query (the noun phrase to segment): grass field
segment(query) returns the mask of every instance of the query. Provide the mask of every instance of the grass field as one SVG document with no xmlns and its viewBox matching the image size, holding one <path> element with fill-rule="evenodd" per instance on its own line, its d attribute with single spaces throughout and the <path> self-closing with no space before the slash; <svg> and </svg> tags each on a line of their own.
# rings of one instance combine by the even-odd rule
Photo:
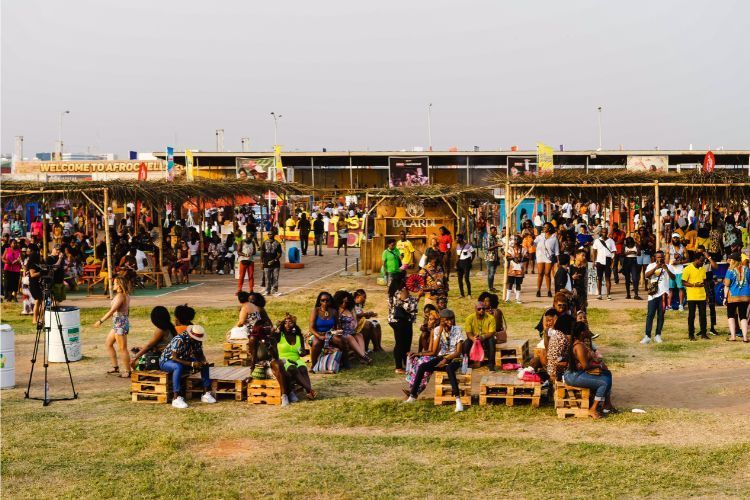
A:
<svg viewBox="0 0 750 500">
<path fill-rule="evenodd" d="M 72 365 L 81 399 L 42 407 L 40 402 L 24 400 L 22 388 L 2 392 L 2 496 L 7 497 L 187 497 L 256 498 L 261 496 L 358 498 L 515 496 L 526 497 L 748 497 L 750 481 L 746 464 L 750 458 L 750 445 L 747 415 L 652 405 L 645 414 L 629 414 L 629 406 L 618 402 L 618 380 L 661 375 L 667 384 L 672 371 L 700 368 L 709 372 L 719 364 L 747 371 L 750 349 L 720 340 L 689 343 L 684 332 L 684 314 L 668 316 L 664 345 L 641 347 L 643 310 L 590 311 L 592 329 L 602 335 L 598 343 L 615 374 L 614 401 L 625 411 L 602 421 L 558 420 L 550 406 L 537 409 L 471 406 L 462 414 L 454 414 L 451 407 L 435 407 L 428 398 L 412 406 L 400 405 L 400 379 L 394 375 L 390 353 L 377 356 L 374 368 L 356 367 L 339 375 L 313 377 L 322 399 L 282 409 L 225 401 L 215 405 L 191 404 L 190 410 L 178 411 L 168 406 L 130 403 L 128 382 L 103 375 L 109 364 L 101 345 L 107 329 L 94 330 L 91 325 L 103 310 L 83 309 L 85 359 Z M 210 360 L 220 361 L 223 335 L 236 319 L 236 306 L 223 309 L 199 309 L 197 321 L 208 330 L 207 352 Z M 3 321 L 12 324 L 17 334 L 18 385 L 25 385 L 34 335 L 27 319 L 17 315 L 16 308 L 3 305 Z M 532 329 L 542 310 L 513 305 L 505 308 L 512 338 L 535 338 Z M 269 303 L 272 319 L 291 311 L 305 324 L 314 295 L 311 291 Z M 141 308 L 132 310 L 130 344 L 136 345 L 149 337 L 148 311 Z M 451 306 L 461 318 L 470 311 L 471 301 L 451 298 Z M 57 366 L 50 386 L 61 393 L 67 388 Z M 384 316 L 385 302 L 371 293 L 370 306 Z M 384 327 L 385 349 L 392 347 L 392 330 Z"/>
</svg>

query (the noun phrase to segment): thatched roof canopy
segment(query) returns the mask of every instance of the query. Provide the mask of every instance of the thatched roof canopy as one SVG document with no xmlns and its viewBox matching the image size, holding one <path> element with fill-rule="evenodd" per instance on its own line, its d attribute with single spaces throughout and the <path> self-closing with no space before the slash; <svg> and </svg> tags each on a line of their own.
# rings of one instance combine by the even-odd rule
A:
<svg viewBox="0 0 750 500">
<path fill-rule="evenodd" d="M 750 178 L 746 171 L 716 171 L 711 174 L 703 174 L 695 170 L 664 173 L 627 171 L 623 169 L 589 170 L 590 172 L 558 170 L 552 173 L 532 176 L 508 177 L 504 174 L 495 176 L 491 181 L 497 186 L 504 186 L 506 182 L 521 191 L 534 187 L 530 195 L 589 197 L 618 196 L 652 196 L 654 192 L 654 184 L 658 182 L 661 196 L 692 198 L 700 197 L 726 201 L 738 201 L 750 199 Z"/>
<path fill-rule="evenodd" d="M 123 204 L 136 200 L 157 206 L 163 204 L 165 200 L 176 201 L 186 201 L 190 199 L 216 200 L 247 196 L 260 196 L 268 192 L 296 194 L 307 192 L 307 188 L 297 184 L 254 180 L 224 179 L 219 180 L 205 179 L 198 179 L 191 182 L 180 180 L 169 182 L 165 180 L 147 181 L 125 180 L 90 181 L 55 181 L 51 182 L 3 180 L 0 186 L 0 196 L 24 201 L 39 200 L 44 193 L 49 193 L 50 199 L 67 199 L 75 201 L 85 201 L 84 193 L 93 199 L 102 200 L 104 187 L 108 189 L 109 198 Z"/>
<path fill-rule="evenodd" d="M 431 185 L 400 187 L 351 189 L 325 189 L 315 188 L 315 192 L 320 194 L 333 193 L 363 196 L 367 194 L 370 198 L 387 197 L 405 201 L 417 199 L 426 200 L 443 198 L 454 201 L 460 198 L 475 199 L 493 199 L 492 186 L 470 186 L 459 184 L 448 185 L 438 184 Z"/>
</svg>

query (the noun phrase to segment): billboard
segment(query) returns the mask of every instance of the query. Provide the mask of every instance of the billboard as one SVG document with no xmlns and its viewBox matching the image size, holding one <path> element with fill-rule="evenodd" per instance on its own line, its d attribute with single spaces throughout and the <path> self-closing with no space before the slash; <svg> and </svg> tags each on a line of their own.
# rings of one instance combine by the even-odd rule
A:
<svg viewBox="0 0 750 500">
<path fill-rule="evenodd" d="M 429 184 L 429 158 L 425 156 L 423 157 L 389 157 L 389 185 L 393 187 L 414 186 L 425 185 Z"/>
<path fill-rule="evenodd" d="M 274 165 L 274 157 L 264 157 L 262 158 L 237 158 L 236 163 L 236 175 L 238 179 L 251 179 L 266 180 Z"/>
<path fill-rule="evenodd" d="M 668 156 L 627 156 L 626 171 L 651 172 L 667 172 L 669 163 Z"/>
<path fill-rule="evenodd" d="M 514 177 L 530 175 L 536 175 L 538 171 L 537 157 L 533 156 L 519 156 L 513 157 L 509 156 L 507 160 L 508 162 L 508 176 Z"/>
<path fill-rule="evenodd" d="M 539 171 L 542 173 L 553 173 L 554 167 L 553 148 L 542 143 L 537 143 L 537 152 Z"/>
</svg>

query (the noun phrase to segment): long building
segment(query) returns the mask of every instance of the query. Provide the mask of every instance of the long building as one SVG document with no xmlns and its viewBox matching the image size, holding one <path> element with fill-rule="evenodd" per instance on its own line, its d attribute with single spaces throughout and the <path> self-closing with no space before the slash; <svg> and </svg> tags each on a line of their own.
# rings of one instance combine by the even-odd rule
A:
<svg viewBox="0 0 750 500">
<path fill-rule="evenodd" d="M 338 187 L 344 189 L 387 185 L 389 177 L 389 159 L 401 157 L 415 158 L 426 157 L 429 164 L 429 178 L 432 183 L 452 184 L 456 183 L 481 184 L 486 182 L 496 173 L 535 171 L 537 159 L 536 151 L 506 151 L 294 151 L 282 152 L 281 159 L 289 180 L 324 188 Z M 641 168 L 648 167 L 672 171 L 699 167 L 703 162 L 708 150 L 610 150 L 554 151 L 554 168 L 583 170 Z M 215 178 L 236 176 L 238 160 L 273 157 L 273 152 L 210 152 L 194 151 L 193 156 L 196 175 Z M 750 177 L 750 150 L 714 150 L 717 169 L 745 170 Z M 174 152 L 175 164 L 185 165 L 185 152 Z M 166 159 L 166 152 L 154 152 L 157 158 Z"/>
</svg>

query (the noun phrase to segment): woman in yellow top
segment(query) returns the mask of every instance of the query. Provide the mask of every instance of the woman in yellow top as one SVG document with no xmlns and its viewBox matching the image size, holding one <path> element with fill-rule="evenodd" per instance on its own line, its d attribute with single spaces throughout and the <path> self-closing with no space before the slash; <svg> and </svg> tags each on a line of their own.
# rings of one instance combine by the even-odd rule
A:
<svg viewBox="0 0 750 500">
<path fill-rule="evenodd" d="M 403 266 L 412 267 L 413 257 L 415 250 L 410 240 L 408 240 L 406 231 L 401 230 L 400 235 L 400 240 L 396 242 L 396 247 L 401 254 L 401 261 Z"/>
<path fill-rule="evenodd" d="M 288 391 L 287 395 L 291 404 L 299 400 L 293 388 L 295 383 L 299 384 L 305 391 L 308 399 L 314 400 L 318 394 L 312 388 L 306 364 L 302 357 L 307 353 L 304 347 L 304 341 L 302 332 L 296 322 L 296 317 L 286 312 L 284 319 L 278 325 L 274 337 L 276 341 L 279 358 L 283 364 L 287 381 L 286 387 Z"/>
</svg>

